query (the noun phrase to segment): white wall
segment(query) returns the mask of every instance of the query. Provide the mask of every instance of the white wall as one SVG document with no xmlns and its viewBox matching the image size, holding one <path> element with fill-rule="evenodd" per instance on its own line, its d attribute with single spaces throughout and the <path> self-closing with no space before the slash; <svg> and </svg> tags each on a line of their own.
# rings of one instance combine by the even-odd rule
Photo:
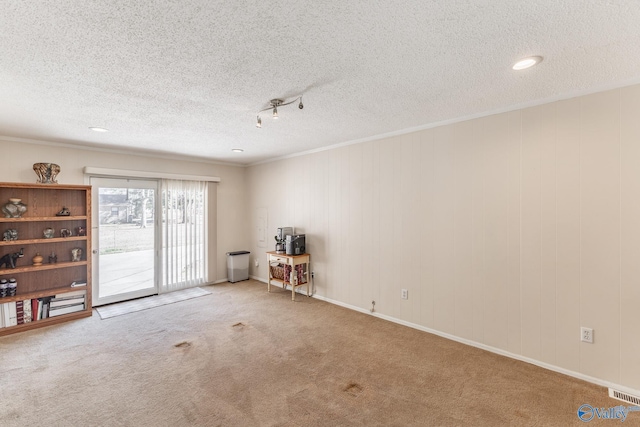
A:
<svg viewBox="0 0 640 427">
<path fill-rule="evenodd" d="M 252 275 L 267 279 L 266 251 L 274 248 L 273 234 L 278 226 L 294 226 L 297 232 L 306 233 L 319 296 L 368 310 L 373 299 L 378 313 L 588 377 L 640 391 L 640 340 L 636 331 L 640 319 L 640 86 L 633 86 L 540 106 L 250 167 L 247 172 L 248 202 L 252 233 L 250 250 L 261 262 L 257 269 L 251 264 Z M 258 209 L 268 211 L 267 248 L 257 246 Z M 580 325 L 594 328 L 594 344 L 579 342 Z M 401 288 L 409 289 L 409 300 L 400 299 Z"/>
<path fill-rule="evenodd" d="M 132 170 L 211 176 L 221 177 L 221 182 L 217 184 L 217 236 L 214 235 L 213 250 L 209 259 L 212 281 L 225 279 L 227 275 L 226 268 L 226 252 L 247 248 L 248 236 L 246 210 L 245 168 L 207 163 L 149 157 L 140 155 L 90 150 L 45 144 L 33 144 L 0 137 L 0 152 L 3 160 L 0 166 L 0 182 L 36 182 L 37 178 L 32 168 L 34 162 L 51 162 L 61 166 L 61 171 L 57 178 L 58 182 L 68 184 L 85 184 L 83 170 L 85 166 Z"/>
</svg>

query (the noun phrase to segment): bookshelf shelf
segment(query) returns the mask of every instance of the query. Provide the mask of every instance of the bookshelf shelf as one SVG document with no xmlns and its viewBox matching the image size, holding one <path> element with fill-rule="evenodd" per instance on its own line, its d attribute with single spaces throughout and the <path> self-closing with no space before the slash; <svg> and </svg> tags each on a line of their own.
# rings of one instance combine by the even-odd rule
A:
<svg viewBox="0 0 640 427">
<path fill-rule="evenodd" d="M 17 246 L 31 244 L 48 244 L 64 242 L 71 241 L 80 241 L 87 240 L 87 236 L 73 236 L 65 238 L 55 238 L 47 239 L 43 238 L 35 239 L 30 239 L 7 241 L 0 241 L 0 247 L 5 246 Z"/>
<path fill-rule="evenodd" d="M 88 218 L 85 216 L 49 216 L 45 217 L 32 217 L 10 218 L 0 218 L 0 223 L 9 223 L 32 222 L 37 222 L 68 221 L 85 220 Z"/>
<path fill-rule="evenodd" d="M 87 266 L 87 261 L 80 261 L 76 262 L 61 262 L 50 264 L 44 264 L 40 266 L 26 266 L 20 267 L 18 266 L 14 269 L 8 268 L 4 268 L 0 269 L 0 276 L 7 276 L 25 272 L 29 272 L 67 268 L 83 266 Z"/>
</svg>

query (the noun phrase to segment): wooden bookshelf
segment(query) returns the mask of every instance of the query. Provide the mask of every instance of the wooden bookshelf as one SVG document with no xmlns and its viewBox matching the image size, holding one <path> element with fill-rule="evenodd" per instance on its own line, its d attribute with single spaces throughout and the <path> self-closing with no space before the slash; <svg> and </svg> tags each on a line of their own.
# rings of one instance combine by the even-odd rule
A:
<svg viewBox="0 0 640 427">
<path fill-rule="evenodd" d="M 0 213 L 0 237 L 7 229 L 15 229 L 18 233 L 18 239 L 11 241 L 0 240 L 0 257 L 6 254 L 23 250 L 24 256 L 17 259 L 15 268 L 0 268 L 0 279 L 15 278 L 18 285 L 16 295 L 0 298 L 0 304 L 50 297 L 78 290 L 85 290 L 85 308 L 81 311 L 33 321 L 15 326 L 0 328 L 0 336 L 19 332 L 89 316 L 92 314 L 91 277 L 91 187 L 78 185 L 7 183 L 0 183 L 0 206 L 7 204 L 10 198 L 19 198 L 27 207 L 27 211 L 19 218 L 6 218 L 4 213 Z M 79 248 L 83 251 L 80 261 L 72 261 L 71 249 Z M 43 232 L 44 228 L 54 228 L 56 237 L 46 239 Z M 32 260 L 37 253 L 43 257 L 43 265 L 34 266 Z M 68 216 L 55 216 L 65 206 L 72 214 Z M 72 235 L 64 238 L 60 234 L 61 229 L 71 230 Z M 87 286 L 71 287 L 72 282 L 85 282 Z M 49 262 L 49 256 L 54 252 L 57 256 L 57 262 Z M 84 228 L 86 235 L 78 235 L 78 227 Z"/>
</svg>

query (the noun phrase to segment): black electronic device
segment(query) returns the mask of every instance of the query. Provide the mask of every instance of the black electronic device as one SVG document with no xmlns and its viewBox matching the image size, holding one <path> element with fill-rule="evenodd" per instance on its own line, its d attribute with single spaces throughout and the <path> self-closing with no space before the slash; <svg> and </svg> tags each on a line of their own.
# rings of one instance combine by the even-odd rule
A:
<svg viewBox="0 0 640 427">
<path fill-rule="evenodd" d="M 287 255 L 300 255 L 306 252 L 306 234 L 300 234 L 298 235 L 288 235 L 285 242 L 286 252 Z"/>
</svg>

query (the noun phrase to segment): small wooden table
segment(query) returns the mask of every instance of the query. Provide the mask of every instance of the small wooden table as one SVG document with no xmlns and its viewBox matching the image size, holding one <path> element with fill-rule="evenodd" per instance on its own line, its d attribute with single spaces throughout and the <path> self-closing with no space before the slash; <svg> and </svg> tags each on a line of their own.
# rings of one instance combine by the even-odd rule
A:
<svg viewBox="0 0 640 427">
<path fill-rule="evenodd" d="M 268 281 L 267 291 L 270 292 L 270 286 L 272 281 L 283 284 L 282 285 L 285 290 L 287 285 L 291 285 L 292 291 L 292 301 L 295 301 L 295 291 L 297 287 L 306 284 L 307 290 L 307 296 L 310 297 L 309 287 L 310 279 L 310 255 L 306 253 L 298 255 L 289 255 L 272 251 L 271 252 L 267 252 L 269 276 Z M 277 279 L 272 276 L 271 268 L 271 264 L 276 263 L 283 264 L 291 266 L 291 272 L 288 278 L 284 276 L 283 280 Z M 298 283 L 298 277 L 295 266 L 305 264 L 304 276 L 305 274 L 306 283 Z"/>
</svg>

